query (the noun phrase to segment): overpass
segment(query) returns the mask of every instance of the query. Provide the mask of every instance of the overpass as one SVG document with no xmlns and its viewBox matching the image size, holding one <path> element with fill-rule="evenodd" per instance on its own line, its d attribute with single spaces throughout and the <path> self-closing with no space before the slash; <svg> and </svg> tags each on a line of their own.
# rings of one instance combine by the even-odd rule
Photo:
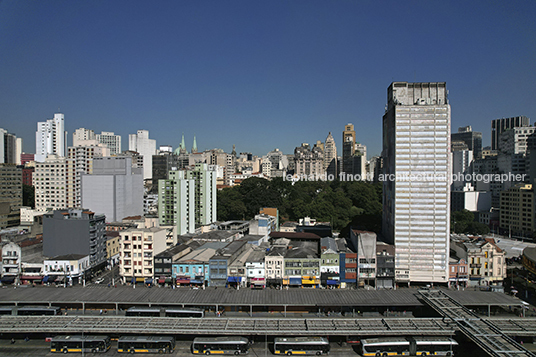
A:
<svg viewBox="0 0 536 357">
<path fill-rule="evenodd" d="M 469 309 L 465 307 L 442 291 L 438 290 L 422 290 L 420 293 L 425 302 L 433 308 L 447 320 L 455 323 L 459 329 L 463 333 L 491 356 L 500 357 L 536 357 L 534 353 L 529 351 L 516 341 L 504 331 L 499 328 L 501 323 L 495 323 L 495 320 L 481 318 Z M 532 320 L 529 326 L 535 322 Z M 519 324 L 520 327 L 525 324 Z"/>
</svg>

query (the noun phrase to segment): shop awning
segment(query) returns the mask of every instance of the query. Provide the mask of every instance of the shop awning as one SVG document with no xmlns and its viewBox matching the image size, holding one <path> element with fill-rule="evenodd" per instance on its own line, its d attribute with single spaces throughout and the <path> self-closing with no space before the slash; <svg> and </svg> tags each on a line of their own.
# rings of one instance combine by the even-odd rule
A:
<svg viewBox="0 0 536 357">
<path fill-rule="evenodd" d="M 255 285 L 265 285 L 265 281 L 263 280 L 256 280 L 251 282 Z"/>
<path fill-rule="evenodd" d="M 2 277 L 2 280 L 1 278 L 0 282 L 5 283 L 13 283 L 15 279 L 15 277 L 11 277 L 7 276 L 8 277 Z"/>
<path fill-rule="evenodd" d="M 44 276 L 43 279 L 43 283 L 44 283 L 48 282 L 49 278 L 49 276 Z"/>
<path fill-rule="evenodd" d="M 145 280 L 145 284 L 152 284 L 153 280 L 152 278 L 146 278 Z"/>
<path fill-rule="evenodd" d="M 289 278 L 289 285 L 302 285 L 302 279 L 300 278 Z"/>
<path fill-rule="evenodd" d="M 337 280 L 332 280 L 328 279 L 327 281 L 327 285 L 338 285 L 341 283 Z"/>
<path fill-rule="evenodd" d="M 228 282 L 231 283 L 240 283 L 241 281 L 241 277 L 228 277 Z"/>
<path fill-rule="evenodd" d="M 146 280 L 142 277 L 137 277 L 136 280 L 136 282 L 143 282 Z"/>
<path fill-rule="evenodd" d="M 43 277 L 39 275 L 40 276 L 23 275 L 21 276 L 21 280 L 42 280 L 43 278 Z"/>
<path fill-rule="evenodd" d="M 190 283 L 197 284 L 203 284 L 203 280 L 195 279 L 194 280 L 190 280 Z"/>
<path fill-rule="evenodd" d="M 161 277 L 158 279 L 158 283 L 161 284 L 165 283 L 165 278 Z"/>
</svg>

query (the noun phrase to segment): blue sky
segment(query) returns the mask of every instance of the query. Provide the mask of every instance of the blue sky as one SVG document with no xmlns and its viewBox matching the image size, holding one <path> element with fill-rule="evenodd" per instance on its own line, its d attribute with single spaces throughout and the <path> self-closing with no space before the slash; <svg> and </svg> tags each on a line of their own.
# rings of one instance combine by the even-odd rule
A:
<svg viewBox="0 0 536 357">
<path fill-rule="evenodd" d="M 452 129 L 467 125 L 483 133 L 485 146 L 490 143 L 490 120 L 523 114 L 536 121 L 536 1 L 347 1 L 343 0 L 153 1 L 61 1 L 20 1 L 0 0 L 0 127 L 23 138 L 25 152 L 34 152 L 37 122 L 52 118 L 58 107 L 64 114 L 71 144 L 73 130 L 82 127 L 100 131 L 112 131 L 123 136 L 123 149 L 128 149 L 128 134 L 147 128 L 157 144 L 177 147 L 183 133 L 189 149 L 196 134 L 199 149 L 222 148 L 229 153 L 235 143 L 237 152 L 252 152 L 260 156 L 276 147 L 288 154 L 303 142 L 314 143 L 333 132 L 340 156 L 342 131 L 347 123 L 355 124 L 358 141 L 368 146 L 369 156 L 381 153 L 382 122 L 388 87 L 392 81 L 424 82 L 447 81 L 452 112 Z"/>
</svg>

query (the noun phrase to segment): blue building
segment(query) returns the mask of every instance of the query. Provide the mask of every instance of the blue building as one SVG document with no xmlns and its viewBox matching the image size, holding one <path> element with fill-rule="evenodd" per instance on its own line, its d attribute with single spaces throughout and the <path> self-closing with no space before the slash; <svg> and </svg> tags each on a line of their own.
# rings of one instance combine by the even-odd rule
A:
<svg viewBox="0 0 536 357">
<path fill-rule="evenodd" d="M 228 243 L 222 242 L 210 242 L 202 245 L 193 251 L 182 257 L 174 261 L 172 265 L 172 274 L 173 280 L 178 286 L 183 285 L 207 285 L 210 280 L 209 263 L 210 258 L 214 256 L 219 248 L 221 249 L 228 245 Z"/>
<path fill-rule="evenodd" d="M 239 277 L 228 277 L 228 268 L 231 264 L 247 247 L 247 241 L 243 240 L 237 240 L 218 250 L 214 256 L 209 260 L 209 264 L 210 286 L 214 286 L 221 287 L 226 286 L 227 283 L 240 283 Z"/>
</svg>

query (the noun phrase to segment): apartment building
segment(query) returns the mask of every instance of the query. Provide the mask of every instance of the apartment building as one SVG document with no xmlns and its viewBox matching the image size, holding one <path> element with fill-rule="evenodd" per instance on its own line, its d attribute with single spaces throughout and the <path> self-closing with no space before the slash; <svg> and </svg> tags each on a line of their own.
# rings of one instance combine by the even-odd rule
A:
<svg viewBox="0 0 536 357">
<path fill-rule="evenodd" d="M 500 227 L 504 234 L 519 234 L 522 236 L 531 236 L 536 231 L 535 222 L 535 205 L 533 188 L 531 184 L 517 184 L 509 189 L 501 192 L 500 201 Z"/>
<path fill-rule="evenodd" d="M 55 155 L 49 155 L 41 162 L 36 162 L 35 170 L 33 176 L 33 185 L 35 189 L 35 208 L 38 210 L 45 210 L 50 209 L 54 210 L 67 208 L 67 199 L 66 195 L 67 175 L 66 158 Z"/>
<path fill-rule="evenodd" d="M 120 263 L 119 273 L 125 283 L 132 283 L 130 284 L 142 283 L 153 284 L 154 275 L 154 257 L 166 249 L 166 234 L 167 230 L 159 227 L 154 227 L 150 228 L 132 228 L 125 230 L 119 232 L 121 239 L 120 254 L 121 258 Z"/>
</svg>

